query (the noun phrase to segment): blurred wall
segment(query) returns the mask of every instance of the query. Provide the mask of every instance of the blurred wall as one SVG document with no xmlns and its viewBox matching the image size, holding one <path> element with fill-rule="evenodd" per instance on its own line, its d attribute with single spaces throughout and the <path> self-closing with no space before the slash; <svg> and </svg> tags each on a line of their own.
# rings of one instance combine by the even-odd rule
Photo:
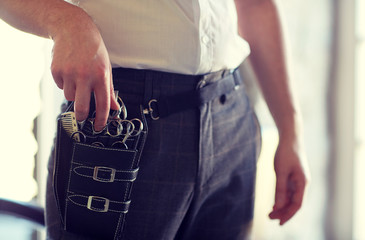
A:
<svg viewBox="0 0 365 240">
<path fill-rule="evenodd" d="M 44 70 L 43 47 L 43 41 L 39 38 L 16 30 L 0 20 L 0 80 L 1 84 L 0 91 L 0 109 L 1 113 L 0 122 L 1 129 L 0 148 L 0 197 L 26 201 L 30 200 L 37 194 L 37 183 L 33 177 L 34 173 L 33 169 L 35 164 L 34 156 L 38 150 L 38 146 L 33 133 L 33 122 L 40 111 L 41 103 L 39 89 L 39 84 Z"/>
</svg>

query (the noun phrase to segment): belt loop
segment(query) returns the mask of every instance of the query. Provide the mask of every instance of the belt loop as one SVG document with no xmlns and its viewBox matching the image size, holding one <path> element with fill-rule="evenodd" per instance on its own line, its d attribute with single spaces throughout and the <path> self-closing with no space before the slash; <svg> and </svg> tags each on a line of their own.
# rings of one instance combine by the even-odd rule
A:
<svg viewBox="0 0 365 240">
<path fill-rule="evenodd" d="M 161 85 L 164 80 L 164 79 L 161 73 L 154 71 L 145 70 L 145 80 L 144 99 L 143 106 L 144 108 L 143 113 L 145 114 L 149 114 L 152 119 L 157 121 L 160 117 L 159 107 L 157 106 L 161 105 L 160 100 Z"/>
<path fill-rule="evenodd" d="M 232 72 L 235 84 L 236 87 L 242 84 L 243 80 L 240 73 L 240 69 L 238 68 L 237 68 L 232 71 L 234 72 Z"/>
<path fill-rule="evenodd" d="M 161 88 L 163 83 L 164 85 L 164 80 L 165 80 L 160 72 L 153 72 L 152 83 L 153 81 L 152 96 L 155 99 L 159 99 L 161 94 Z"/>
<path fill-rule="evenodd" d="M 196 90 L 197 90 L 204 87 L 206 84 L 206 82 L 205 77 L 202 77 L 198 82 L 196 86 Z"/>
</svg>

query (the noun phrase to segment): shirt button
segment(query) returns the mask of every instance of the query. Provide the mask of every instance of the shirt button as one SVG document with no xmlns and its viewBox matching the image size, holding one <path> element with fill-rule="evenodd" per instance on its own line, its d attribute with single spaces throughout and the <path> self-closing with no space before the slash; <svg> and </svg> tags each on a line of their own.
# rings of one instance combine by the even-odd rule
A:
<svg viewBox="0 0 365 240">
<path fill-rule="evenodd" d="M 210 39 L 209 38 L 208 36 L 204 35 L 201 40 L 202 40 L 202 41 L 206 46 L 208 44 Z"/>
</svg>

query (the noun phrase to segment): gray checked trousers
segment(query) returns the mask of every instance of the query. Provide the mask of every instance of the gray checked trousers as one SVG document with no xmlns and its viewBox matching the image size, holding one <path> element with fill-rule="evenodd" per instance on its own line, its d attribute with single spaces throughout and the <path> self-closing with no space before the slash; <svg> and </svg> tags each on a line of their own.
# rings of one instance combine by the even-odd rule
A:
<svg viewBox="0 0 365 240">
<path fill-rule="evenodd" d="M 249 102 L 244 85 L 228 94 L 218 97 L 200 107 L 176 113 L 158 120 L 148 119 L 149 134 L 140 163 L 140 170 L 132 190 L 132 202 L 126 217 L 126 223 L 124 227 L 123 239 L 134 240 L 206 240 L 216 240 L 249 239 L 253 216 L 256 164 L 261 145 L 260 128 L 255 114 Z M 221 79 L 221 73 L 206 78 L 202 76 L 192 76 L 144 70 L 113 69 L 114 84 L 128 109 L 129 118 L 137 115 L 140 105 L 151 99 L 157 99 L 161 96 L 177 94 L 188 91 L 193 91 L 197 88 Z M 47 239 L 87 239 L 64 231 L 58 214 L 52 188 L 53 157 L 50 157 L 49 174 L 47 187 L 46 210 Z"/>
</svg>

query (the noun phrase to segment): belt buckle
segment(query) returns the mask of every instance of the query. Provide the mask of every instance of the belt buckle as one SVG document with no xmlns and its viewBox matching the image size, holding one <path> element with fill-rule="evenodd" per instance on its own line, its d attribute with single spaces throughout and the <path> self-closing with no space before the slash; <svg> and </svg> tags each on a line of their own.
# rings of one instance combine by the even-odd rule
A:
<svg viewBox="0 0 365 240">
<path fill-rule="evenodd" d="M 96 166 L 94 167 L 93 180 L 101 182 L 114 182 L 115 178 L 115 176 L 116 170 L 112 168 L 101 166 Z M 98 177 L 100 169 L 101 170 L 104 172 L 109 172 L 110 174 L 108 179 Z"/>
<path fill-rule="evenodd" d="M 106 198 L 98 196 L 89 196 L 88 199 L 87 208 L 92 211 L 99 212 L 107 212 L 109 208 L 109 204 L 110 200 Z M 92 207 L 92 204 L 93 200 L 100 201 L 104 201 L 104 207 L 103 209 Z"/>
</svg>

